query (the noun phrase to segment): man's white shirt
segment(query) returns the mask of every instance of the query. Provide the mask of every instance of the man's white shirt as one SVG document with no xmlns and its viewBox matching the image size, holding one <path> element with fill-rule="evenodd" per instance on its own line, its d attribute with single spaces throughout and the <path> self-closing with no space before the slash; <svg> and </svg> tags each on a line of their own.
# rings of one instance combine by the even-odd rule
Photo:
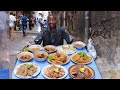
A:
<svg viewBox="0 0 120 90">
<path fill-rule="evenodd" d="M 14 26 L 14 21 L 16 21 L 16 20 L 15 16 L 11 15 L 9 17 L 9 25 L 10 27 L 14 27 L 15 25 Z"/>
</svg>

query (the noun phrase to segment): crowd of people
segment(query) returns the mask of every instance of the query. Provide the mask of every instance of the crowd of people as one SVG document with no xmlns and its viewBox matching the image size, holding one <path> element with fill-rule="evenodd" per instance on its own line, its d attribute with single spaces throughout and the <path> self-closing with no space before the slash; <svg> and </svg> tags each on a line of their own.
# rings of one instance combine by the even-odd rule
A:
<svg viewBox="0 0 120 90">
<path fill-rule="evenodd" d="M 27 36 L 26 29 L 29 28 L 27 29 L 31 30 L 36 26 L 38 25 L 36 24 L 39 24 L 41 28 L 47 28 L 48 26 L 47 19 L 46 21 L 43 17 L 43 14 L 42 13 L 38 14 L 40 15 L 39 19 L 38 17 L 36 18 L 32 16 L 26 16 L 25 13 L 24 13 L 18 17 L 16 17 L 16 15 L 11 12 L 10 13 L 9 20 L 10 20 L 9 24 L 10 28 L 10 38 L 13 42 L 14 38 L 14 30 L 19 30 L 23 32 L 23 36 Z"/>
<path fill-rule="evenodd" d="M 38 22 L 41 28 L 41 30 L 37 37 L 35 38 L 34 43 L 37 44 L 41 44 L 42 40 L 43 42 L 43 46 L 49 45 L 53 45 L 57 46 L 59 45 L 63 45 L 63 40 L 65 39 L 68 44 L 71 44 L 73 42 L 73 38 L 71 38 L 71 37 L 67 31 L 67 30 L 62 29 L 61 27 L 57 26 L 56 25 L 57 20 L 55 16 L 51 15 L 48 16 L 47 20 L 44 20 L 43 18 L 43 14 L 40 13 L 40 15 L 39 19 L 37 18 L 32 17 L 28 17 L 24 14 L 20 17 L 18 18 L 20 19 L 16 19 L 14 15 L 11 12 L 10 15 L 10 36 L 11 40 L 14 40 L 14 34 L 13 36 L 14 28 L 14 27 L 18 26 L 20 31 L 21 29 L 23 32 L 23 36 L 27 36 L 26 30 L 27 28 L 27 26 L 29 26 L 29 30 L 32 30 L 33 26 L 34 27 Z M 27 25 L 28 24 L 30 25 Z"/>
</svg>

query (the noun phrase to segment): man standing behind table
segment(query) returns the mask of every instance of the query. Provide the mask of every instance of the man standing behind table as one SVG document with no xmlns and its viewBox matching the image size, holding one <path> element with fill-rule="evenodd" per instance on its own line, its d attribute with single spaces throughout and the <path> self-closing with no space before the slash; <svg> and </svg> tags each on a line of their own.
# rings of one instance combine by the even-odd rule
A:
<svg viewBox="0 0 120 90">
<path fill-rule="evenodd" d="M 23 33 L 23 36 L 27 36 L 26 30 L 27 28 L 27 17 L 24 13 L 21 20 L 22 20 Z"/>
<path fill-rule="evenodd" d="M 67 44 L 71 44 L 73 41 L 73 37 L 72 39 L 68 32 L 60 27 L 56 26 L 56 22 L 57 20 L 55 16 L 51 15 L 49 16 L 48 17 L 48 23 L 49 27 L 47 28 L 41 28 L 44 30 L 41 30 L 41 31 L 34 41 L 36 44 L 41 44 L 42 40 L 43 42 L 43 46 L 49 45 L 53 45 L 58 46 L 59 45 L 63 45 L 64 39 L 66 40 Z"/>
<path fill-rule="evenodd" d="M 10 12 L 9 20 L 10 32 L 10 38 L 13 42 L 14 38 L 14 31 L 16 19 L 15 16 L 14 17 L 12 12 Z"/>
</svg>

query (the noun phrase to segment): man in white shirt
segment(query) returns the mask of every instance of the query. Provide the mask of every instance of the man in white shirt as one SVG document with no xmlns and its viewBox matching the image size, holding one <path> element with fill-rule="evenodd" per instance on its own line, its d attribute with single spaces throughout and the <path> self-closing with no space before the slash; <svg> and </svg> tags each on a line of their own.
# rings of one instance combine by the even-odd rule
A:
<svg viewBox="0 0 120 90">
<path fill-rule="evenodd" d="M 9 20 L 10 32 L 10 39 L 13 40 L 14 40 L 14 32 L 15 22 L 16 20 L 15 15 L 14 17 L 12 12 L 10 12 Z"/>
</svg>

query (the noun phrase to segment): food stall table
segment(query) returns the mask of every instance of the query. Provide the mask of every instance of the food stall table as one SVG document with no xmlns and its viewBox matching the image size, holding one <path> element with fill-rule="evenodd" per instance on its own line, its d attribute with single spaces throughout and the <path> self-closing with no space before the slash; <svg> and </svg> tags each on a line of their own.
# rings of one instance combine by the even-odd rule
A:
<svg viewBox="0 0 120 90">
<path fill-rule="evenodd" d="M 90 66 L 95 72 L 94 80 L 95 79 L 102 79 L 101 75 L 96 64 L 94 60 L 92 60 L 92 62 L 86 66 Z M 42 69 L 46 66 L 50 64 L 48 61 L 40 62 L 33 59 L 29 62 L 32 62 L 39 65 L 42 72 Z M 70 60 L 71 61 L 67 64 L 62 66 L 64 66 L 68 71 L 69 69 L 72 65 L 75 65 L 75 63 Z M 41 72 L 40 71 L 39 75 L 38 75 L 35 77 L 31 79 L 47 79 L 43 77 Z M 75 51 L 77 52 L 85 52 L 89 55 L 92 55 L 85 49 L 87 48 L 84 48 L 79 50 Z M 17 60 L 15 67 L 18 65 L 24 63 L 19 60 Z M 17 77 L 16 76 L 13 72 L 12 75 L 12 79 L 21 79 Z M 71 79 L 71 78 L 69 74 L 69 71 L 68 74 L 65 78 L 66 79 Z"/>
</svg>

